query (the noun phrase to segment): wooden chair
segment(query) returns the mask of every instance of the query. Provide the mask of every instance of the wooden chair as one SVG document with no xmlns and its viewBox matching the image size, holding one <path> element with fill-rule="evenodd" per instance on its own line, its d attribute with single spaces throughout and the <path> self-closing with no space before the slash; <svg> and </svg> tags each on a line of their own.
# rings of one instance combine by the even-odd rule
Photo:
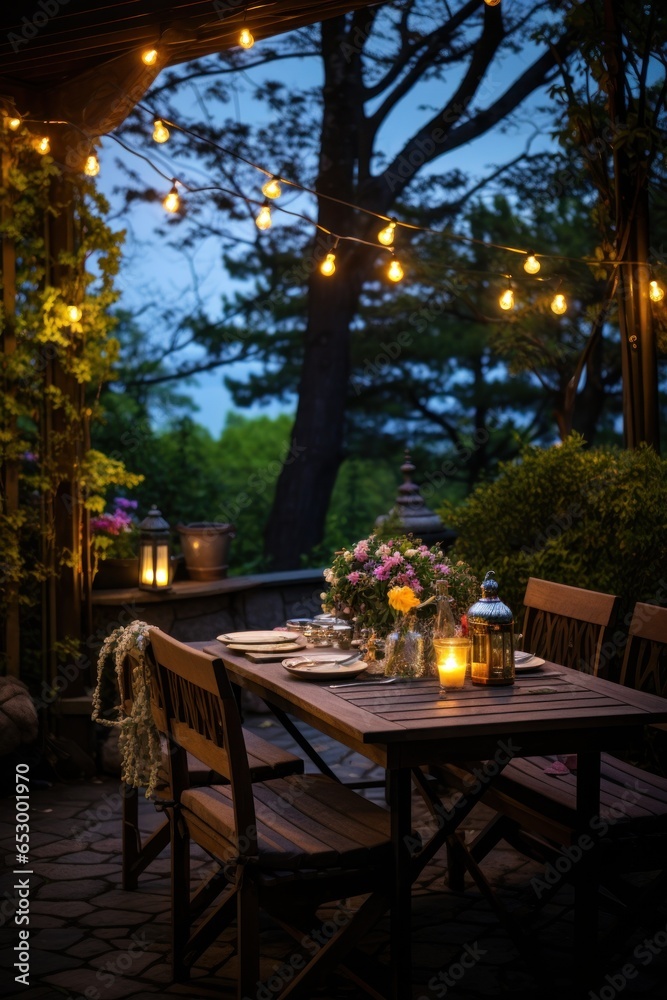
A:
<svg viewBox="0 0 667 1000">
<path fill-rule="evenodd" d="M 652 903 L 663 898 L 667 879 L 667 779 L 604 752 L 601 757 L 601 809 L 596 830 L 586 831 L 599 851 L 602 864 L 601 880 L 608 900 L 617 914 L 616 926 L 608 937 L 608 947 L 613 951 L 638 915 L 647 917 Z M 576 774 L 555 777 L 544 773 L 556 758 L 546 756 L 512 760 L 482 800 L 499 812 L 493 835 L 484 830 L 469 849 L 473 859 L 478 862 L 501 837 L 530 856 L 550 863 L 562 858 L 562 850 L 576 844 L 582 832 L 576 828 Z M 663 696 L 667 695 L 667 608 L 639 603 L 634 608 L 622 665 L 621 682 Z M 626 874 L 660 872 L 640 888 L 627 881 Z"/>
<path fill-rule="evenodd" d="M 523 648 L 538 656 L 578 670 L 596 675 L 606 664 L 602 662 L 604 646 L 618 611 L 619 597 L 530 577 L 528 581 L 524 597 Z"/>
<path fill-rule="evenodd" d="M 617 615 L 619 600 L 616 596 L 569 586 L 531 577 L 528 581 L 524 597 L 523 645 L 525 649 L 543 658 L 589 673 L 598 674 L 606 646 Z M 503 808 L 478 836 L 472 856 L 476 860 L 481 860 L 502 838 L 507 840 L 519 847 L 519 838 L 514 826 L 508 824 L 507 812 Z M 443 783 L 465 793 L 470 768 L 481 765 L 477 761 L 468 766 L 448 765 L 439 767 L 433 771 Z M 464 874 L 459 846 L 451 842 L 448 847 L 448 881 L 451 888 L 459 891 L 463 889 Z M 532 757 L 509 766 L 539 769 L 540 763 L 531 764 Z M 483 801 L 492 805 L 490 792 Z"/>
<path fill-rule="evenodd" d="M 308 952 L 308 958 L 293 954 L 289 963 L 295 975 L 286 978 L 284 990 L 271 984 L 272 997 L 313 998 L 317 980 L 334 966 L 389 905 L 386 892 L 392 859 L 388 813 L 325 775 L 297 775 L 253 784 L 235 699 L 222 661 L 198 652 L 155 630 L 151 636 L 157 682 L 165 710 L 155 713 L 160 728 L 176 748 L 170 759 L 175 806 L 172 812 L 172 950 L 175 978 L 187 978 L 189 968 L 236 915 L 238 958 L 237 997 L 260 995 L 259 912 L 264 909 Z M 222 869 L 190 898 L 188 861 L 190 838 L 219 860 Z M 314 913 L 320 904 L 367 893 L 371 894 L 355 912 L 340 907 L 330 924 L 340 928 L 324 935 L 326 943 L 308 947 L 321 922 Z M 185 753 L 189 752 L 225 777 L 229 783 L 200 788 L 189 787 Z M 379 995 L 355 974 L 356 982 L 375 996 Z M 215 906 L 193 928 L 194 920 L 215 902 Z"/>
<path fill-rule="evenodd" d="M 123 785 L 122 814 L 122 887 L 126 890 L 135 890 L 138 885 L 138 878 L 168 845 L 170 837 L 168 818 L 146 838 L 142 840 L 138 814 L 138 789 Z M 304 761 L 290 752 L 280 749 L 252 732 L 244 729 L 243 737 L 250 767 L 251 781 L 261 781 L 271 778 L 304 773 Z M 204 786 L 223 779 L 192 754 L 188 754 L 187 761 L 190 786 Z M 160 810 L 173 798 L 167 760 L 165 756 L 162 771 L 162 781 L 156 792 L 156 805 Z M 131 679 L 131 665 L 128 657 L 125 666 L 121 696 L 127 712 L 132 698 Z M 192 643 L 192 648 L 200 648 L 206 643 Z"/>
</svg>

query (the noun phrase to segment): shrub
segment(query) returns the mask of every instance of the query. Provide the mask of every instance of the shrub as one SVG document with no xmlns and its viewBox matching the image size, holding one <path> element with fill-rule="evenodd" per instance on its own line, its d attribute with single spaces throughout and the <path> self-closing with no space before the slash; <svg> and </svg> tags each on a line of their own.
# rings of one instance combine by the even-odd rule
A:
<svg viewBox="0 0 667 1000">
<path fill-rule="evenodd" d="M 504 464 L 496 480 L 478 486 L 461 506 L 440 511 L 443 517 L 460 535 L 450 556 L 467 560 L 481 579 L 487 569 L 494 569 L 499 580 L 501 598 L 520 616 L 526 583 L 530 576 L 621 596 L 621 619 L 627 622 L 636 600 L 667 604 L 667 463 L 646 445 L 630 452 L 608 447 L 585 450 L 583 438 L 573 435 L 560 445 L 544 450 L 530 446 L 516 461 Z"/>
</svg>

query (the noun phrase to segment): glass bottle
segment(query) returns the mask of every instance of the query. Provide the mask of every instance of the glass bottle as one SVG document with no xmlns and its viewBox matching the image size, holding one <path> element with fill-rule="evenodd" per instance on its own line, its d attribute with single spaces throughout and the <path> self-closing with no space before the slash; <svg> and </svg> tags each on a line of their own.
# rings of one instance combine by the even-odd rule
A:
<svg viewBox="0 0 667 1000">
<path fill-rule="evenodd" d="M 433 631 L 432 643 L 435 668 L 434 673 L 438 676 L 442 690 L 460 688 L 464 686 L 466 678 L 470 676 L 470 641 L 462 635 L 461 628 L 457 626 L 452 609 L 448 581 L 439 579 L 435 585 L 437 611 Z"/>
<path fill-rule="evenodd" d="M 390 633 L 385 642 L 385 648 L 384 671 L 386 676 L 397 676 L 409 678 L 416 678 L 426 676 L 427 668 L 427 660 L 425 654 L 425 643 L 424 636 L 416 630 L 415 615 L 409 614 L 396 624 L 394 631 Z"/>
<path fill-rule="evenodd" d="M 435 622 L 433 628 L 432 639 L 454 638 L 457 633 L 454 617 L 451 606 L 451 600 L 449 596 L 449 586 L 447 580 L 438 580 L 435 584 L 436 610 Z"/>
</svg>

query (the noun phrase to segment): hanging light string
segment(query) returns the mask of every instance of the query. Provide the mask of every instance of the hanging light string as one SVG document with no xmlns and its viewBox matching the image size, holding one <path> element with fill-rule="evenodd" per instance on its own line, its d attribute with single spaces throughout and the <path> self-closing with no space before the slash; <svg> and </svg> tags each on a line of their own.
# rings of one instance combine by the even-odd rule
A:
<svg viewBox="0 0 667 1000">
<path fill-rule="evenodd" d="M 243 199 L 249 207 L 259 205 L 260 211 L 256 218 L 269 225 L 257 225 L 264 230 L 271 227 L 270 211 L 272 207 L 286 215 L 300 219 L 334 240 L 336 247 L 340 240 L 391 252 L 390 269 L 393 275 L 404 275 L 395 254 L 394 238 L 398 229 L 444 237 L 450 240 L 524 256 L 523 267 L 527 274 L 535 276 L 540 269 L 540 261 L 556 261 L 595 266 L 607 266 L 616 267 L 622 264 L 649 266 L 646 261 L 602 260 L 547 253 L 542 253 L 485 240 L 444 229 L 435 229 L 400 220 L 322 192 L 318 192 L 300 183 L 281 176 L 234 150 L 228 148 L 184 126 L 157 115 L 145 105 L 139 103 L 135 106 L 150 116 L 154 124 L 153 139 L 160 143 L 167 142 L 170 128 L 241 162 L 269 178 L 262 187 L 264 199 L 260 200 L 215 184 L 197 187 L 165 172 L 148 156 L 131 147 L 112 132 L 106 134 L 127 152 L 143 160 L 160 176 L 173 186 L 163 202 L 168 211 L 178 211 L 180 206 L 178 199 L 177 185 L 191 193 L 217 191 L 230 197 Z M 378 233 L 377 242 L 360 237 L 333 232 L 307 215 L 277 204 L 269 206 L 269 201 L 278 198 L 281 193 L 281 185 L 352 209 L 384 224 Z M 75 123 L 65 120 L 45 120 L 5 114 L 6 126 L 15 132 L 22 124 L 57 125 L 73 127 L 92 144 L 102 136 L 92 136 Z M 651 273 L 651 300 L 658 303 L 664 296 L 664 289 Z M 100 168 L 97 159 L 92 151 L 83 170 L 94 177 Z M 47 152 L 51 149 L 47 135 L 37 141 L 38 152 Z M 503 272 L 479 271 L 474 273 L 508 277 Z M 448 270 L 473 271 L 448 265 Z M 334 274 L 334 268 L 322 273 Z M 509 295 L 504 294 L 504 300 L 509 301 Z M 512 292 L 511 285 L 505 292 Z"/>
</svg>

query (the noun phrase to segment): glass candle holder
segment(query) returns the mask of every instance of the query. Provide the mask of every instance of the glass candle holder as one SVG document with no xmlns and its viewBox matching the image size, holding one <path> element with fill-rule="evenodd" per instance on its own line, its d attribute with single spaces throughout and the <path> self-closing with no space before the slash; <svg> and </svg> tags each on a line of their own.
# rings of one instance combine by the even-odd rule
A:
<svg viewBox="0 0 667 1000">
<path fill-rule="evenodd" d="M 446 690 L 462 689 L 465 685 L 466 674 L 470 658 L 471 641 L 464 637 L 438 638 L 434 637 L 433 642 L 436 658 L 436 663 L 441 689 Z"/>
</svg>

